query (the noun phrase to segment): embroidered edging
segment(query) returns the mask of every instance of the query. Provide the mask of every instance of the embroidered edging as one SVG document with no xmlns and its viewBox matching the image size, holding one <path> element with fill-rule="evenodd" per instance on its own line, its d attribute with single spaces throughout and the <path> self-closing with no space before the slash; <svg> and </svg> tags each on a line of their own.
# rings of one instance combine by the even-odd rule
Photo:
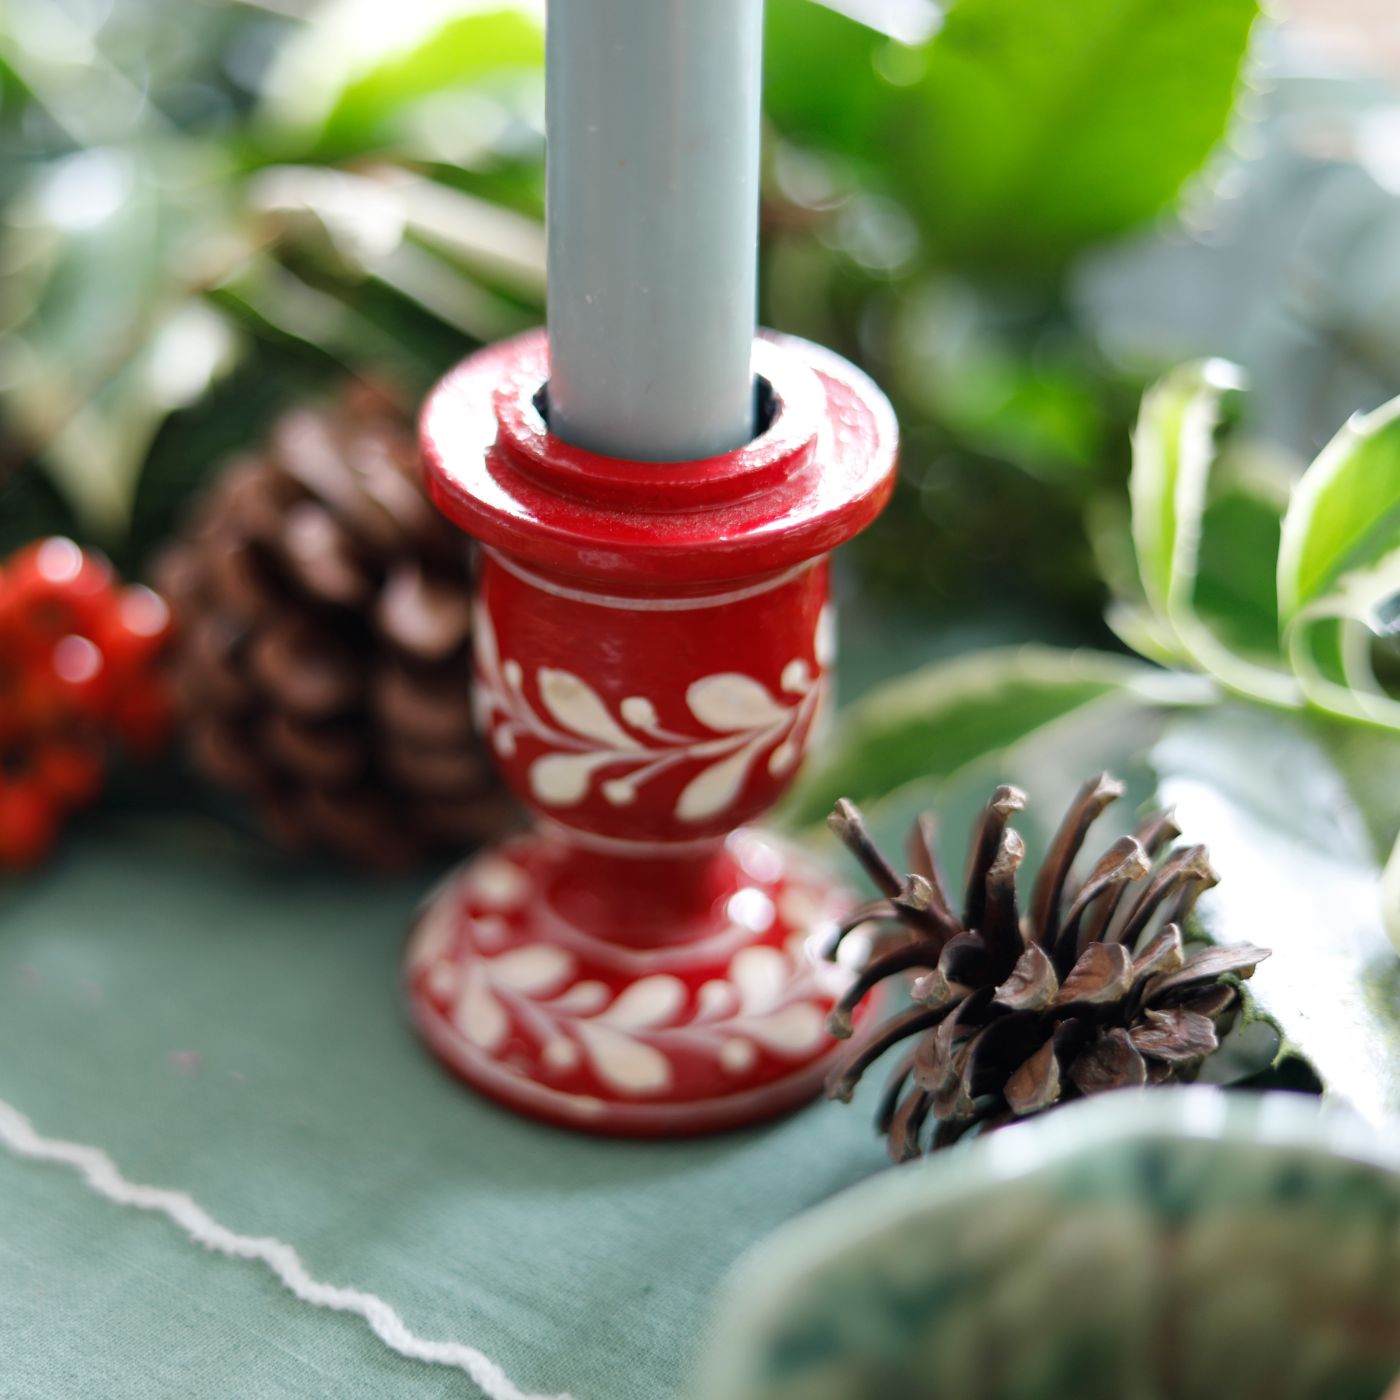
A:
<svg viewBox="0 0 1400 1400">
<path fill-rule="evenodd" d="M 186 1193 L 127 1182 L 104 1151 L 91 1146 L 46 1138 L 37 1133 L 29 1118 L 0 1099 L 0 1142 L 15 1156 L 74 1167 L 94 1191 L 117 1204 L 166 1215 L 206 1249 L 236 1258 L 262 1261 L 297 1298 L 313 1306 L 360 1315 L 384 1344 L 405 1358 L 463 1370 L 490 1400 L 571 1400 L 570 1395 L 548 1396 L 527 1394 L 518 1389 L 498 1364 L 475 1348 L 460 1343 L 431 1341 L 416 1336 L 387 1302 L 373 1294 L 323 1283 L 311 1277 L 293 1247 L 273 1237 L 252 1237 L 237 1234 L 213 1219 Z"/>
</svg>

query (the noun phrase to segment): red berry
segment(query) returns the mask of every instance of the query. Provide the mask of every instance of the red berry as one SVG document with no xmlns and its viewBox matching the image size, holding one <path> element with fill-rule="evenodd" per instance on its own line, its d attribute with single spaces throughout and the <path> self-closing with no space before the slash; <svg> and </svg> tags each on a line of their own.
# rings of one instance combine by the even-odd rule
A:
<svg viewBox="0 0 1400 1400">
<path fill-rule="evenodd" d="M 113 680 L 102 651 L 87 636 L 71 633 L 61 637 L 53 644 L 47 668 L 36 667 L 31 674 L 36 685 L 42 687 L 50 718 L 76 716 L 94 723 L 105 719 L 113 689 Z"/>
<path fill-rule="evenodd" d="M 105 737 L 113 732 L 138 753 L 158 749 L 172 723 L 172 698 L 154 666 L 171 633 L 170 609 L 158 595 L 141 586 L 119 587 L 106 560 L 60 536 L 30 544 L 7 560 L 0 576 L 0 868 L 33 865 L 51 849 L 63 813 L 96 797 L 105 774 Z"/>
<path fill-rule="evenodd" d="M 8 563 L 5 582 L 7 622 L 23 652 L 40 655 L 64 635 L 73 634 L 92 636 L 110 609 L 113 590 L 111 568 L 103 559 L 78 547 L 73 541 L 57 536 L 35 543 L 17 552 Z"/>
<path fill-rule="evenodd" d="M 68 810 L 91 802 L 100 792 L 105 774 L 105 758 L 101 744 L 94 736 L 74 735 L 42 742 L 33 756 L 33 774 L 37 783 L 59 809 Z"/>
<path fill-rule="evenodd" d="M 116 593 L 93 635 L 119 684 L 129 679 L 138 671 L 148 667 L 169 641 L 172 629 L 170 609 L 158 593 L 141 585 L 129 585 Z"/>
<path fill-rule="evenodd" d="M 175 712 L 174 697 L 164 677 L 156 674 L 148 674 L 138 678 L 116 702 L 111 718 L 112 728 L 125 746 L 137 756 L 152 756 L 166 744 L 173 724 Z"/>
<path fill-rule="evenodd" d="M 29 868 L 43 860 L 52 848 L 58 832 L 58 810 L 34 777 L 26 775 L 18 778 L 0 777 L 0 867 Z"/>
</svg>

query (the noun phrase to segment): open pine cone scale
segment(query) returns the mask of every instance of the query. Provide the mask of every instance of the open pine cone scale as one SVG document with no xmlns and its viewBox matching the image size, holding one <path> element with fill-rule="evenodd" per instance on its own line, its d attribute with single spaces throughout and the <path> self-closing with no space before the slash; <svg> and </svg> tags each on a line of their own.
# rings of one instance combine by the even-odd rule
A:
<svg viewBox="0 0 1400 1400">
<path fill-rule="evenodd" d="M 1156 811 L 1106 851 L 1079 885 L 1072 871 L 1092 824 L 1125 789 L 1106 773 L 1083 784 L 1041 862 L 1025 917 L 1019 912 L 1017 875 L 1025 855 L 1024 842 L 1008 822 L 1026 803 L 1025 795 L 1010 785 L 997 788 L 973 832 L 960 912 L 955 909 L 939 864 L 935 822 L 926 813 L 910 828 L 907 850 L 911 873 L 901 877 L 870 837 L 858 809 L 842 799 L 829 823 L 867 871 L 883 896 L 858 907 L 839 926 L 827 952 L 832 958 L 848 933 L 873 924 L 877 932 L 873 954 L 828 1019 L 832 1035 L 850 1037 L 854 1009 L 877 984 L 894 975 L 913 971 L 912 1006 L 895 1014 L 848 1054 L 828 1079 L 828 1096 L 848 1101 L 865 1070 L 890 1047 L 915 1035 L 920 1038 L 898 1063 L 880 1104 L 876 1121 L 896 1162 L 920 1155 L 926 1121 L 934 1119 L 931 1147 L 946 1146 L 976 1126 L 990 1128 L 1084 1094 L 1193 1077 L 1239 1009 L 1238 979 L 1248 978 L 1270 951 L 1249 945 L 1185 954 L 1181 927 L 1201 892 L 1218 882 L 1203 845 L 1171 849 L 1180 832 L 1170 811 Z"/>
</svg>

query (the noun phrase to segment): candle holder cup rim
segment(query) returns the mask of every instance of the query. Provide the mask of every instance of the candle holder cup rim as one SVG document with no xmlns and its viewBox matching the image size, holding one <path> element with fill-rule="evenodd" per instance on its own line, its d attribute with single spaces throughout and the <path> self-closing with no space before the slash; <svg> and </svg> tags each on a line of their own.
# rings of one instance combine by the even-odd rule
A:
<svg viewBox="0 0 1400 1400">
<path fill-rule="evenodd" d="M 536 400 L 549 375 L 548 345 L 542 329 L 480 352 L 446 377 L 423 407 L 424 468 L 433 499 L 449 518 L 485 544 L 549 572 L 615 586 L 711 583 L 778 572 L 824 553 L 868 524 L 884 505 L 891 489 L 898 430 L 887 404 L 860 372 L 835 355 L 795 338 L 764 332 L 755 341 L 754 370 L 773 387 L 774 412 L 766 430 L 733 453 L 685 463 L 639 463 L 601 456 L 564 443 L 550 432 Z"/>
</svg>

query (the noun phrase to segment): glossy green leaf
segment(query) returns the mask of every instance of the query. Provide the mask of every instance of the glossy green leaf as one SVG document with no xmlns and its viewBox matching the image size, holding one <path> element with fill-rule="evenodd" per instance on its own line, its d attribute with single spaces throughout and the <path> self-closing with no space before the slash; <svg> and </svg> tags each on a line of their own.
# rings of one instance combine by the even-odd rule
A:
<svg viewBox="0 0 1400 1400">
<path fill-rule="evenodd" d="M 1239 490 L 1225 490 L 1213 495 L 1203 515 L 1194 594 L 1194 609 L 1227 646 L 1241 655 L 1277 659 L 1280 644 L 1276 592 L 1276 566 L 1280 534 L 1280 513 L 1270 501 Z"/>
<path fill-rule="evenodd" d="M 1284 520 L 1278 568 L 1278 591 L 1290 662 L 1309 701 L 1330 712 L 1400 731 L 1400 703 L 1386 693 L 1372 669 L 1372 636 L 1394 631 L 1400 594 L 1400 399 L 1369 414 L 1353 418 L 1337 435 L 1300 480 Z"/>
<path fill-rule="evenodd" d="M 764 106 L 769 117 L 785 136 L 873 161 L 880 160 L 880 146 L 900 91 L 879 73 L 876 65 L 891 39 L 812 0 L 767 0 L 765 15 L 764 66 Z"/>
<path fill-rule="evenodd" d="M 323 157 L 367 151 L 399 135 L 393 118 L 409 104 L 446 89 L 461 88 L 494 72 L 511 68 L 543 69 L 544 37 L 540 27 L 515 8 L 464 16 L 443 27 L 422 48 L 375 69 L 346 88 L 328 119 L 318 146 Z"/>
<path fill-rule="evenodd" d="M 1039 0 L 959 0 L 929 48 L 927 72 L 915 89 L 920 100 L 898 142 L 896 157 L 908 179 L 927 232 L 949 260 L 993 269 L 1012 264 L 1052 265 L 1086 243 L 1132 227 L 1168 203 L 1224 134 L 1257 5 L 1254 0 L 1078 0 L 1072 4 L 1046 4 Z"/>
<path fill-rule="evenodd" d="M 1284 521 L 1278 566 L 1278 594 L 1281 617 L 1286 622 L 1335 588 L 1344 573 L 1373 566 L 1400 546 L 1400 398 L 1367 415 L 1356 417 L 1346 424 L 1308 470 L 1297 487 Z"/>
<path fill-rule="evenodd" d="M 1187 696 L 1171 675 L 1110 654 L 1029 646 L 984 651 L 931 665 L 875 690 L 840 715 L 834 735 L 803 776 L 787 813 L 799 825 L 823 820 L 839 797 L 859 802 L 884 796 L 906 783 L 945 777 L 973 760 L 1007 746 L 1052 721 L 1114 691 L 1135 689 L 1146 699 Z"/>
<path fill-rule="evenodd" d="M 1237 368 L 1219 359 L 1181 365 L 1147 391 L 1132 438 L 1133 460 L 1130 481 L 1133 538 L 1140 580 L 1152 621 L 1120 606 L 1109 620 L 1128 642 L 1160 660 L 1164 651 L 1211 676 L 1238 693 L 1276 705 L 1295 707 L 1302 701 L 1297 683 L 1277 668 L 1243 657 L 1226 642 L 1238 628 L 1226 626 L 1223 638 L 1198 616 L 1196 601 L 1201 544 L 1222 394 L 1242 386 Z M 1248 562 L 1231 558 L 1232 545 L 1226 545 L 1228 566 L 1222 570 L 1232 587 L 1242 582 L 1233 572 L 1236 561 L 1245 565 L 1243 578 L 1249 578 Z M 1218 587 L 1212 589 L 1214 603 L 1229 602 Z M 1220 559 L 1215 557 L 1212 584 L 1219 584 Z"/>
<path fill-rule="evenodd" d="M 336 159 L 397 144 L 406 135 L 401 118 L 410 107 L 443 92 L 470 87 L 494 74 L 543 69 L 543 30 L 537 7 L 463 0 L 459 4 L 433 7 L 383 5 L 330 7 L 300 32 L 279 57 L 268 80 L 261 124 L 265 142 L 279 154 Z"/>
<path fill-rule="evenodd" d="M 1222 360 L 1205 360 L 1180 366 L 1150 388 L 1144 395 L 1133 437 L 1133 461 L 1130 483 L 1133 536 L 1143 588 L 1153 609 L 1164 615 L 1192 603 L 1198 547 L 1222 394 L 1243 387 L 1238 370 Z"/>
</svg>

